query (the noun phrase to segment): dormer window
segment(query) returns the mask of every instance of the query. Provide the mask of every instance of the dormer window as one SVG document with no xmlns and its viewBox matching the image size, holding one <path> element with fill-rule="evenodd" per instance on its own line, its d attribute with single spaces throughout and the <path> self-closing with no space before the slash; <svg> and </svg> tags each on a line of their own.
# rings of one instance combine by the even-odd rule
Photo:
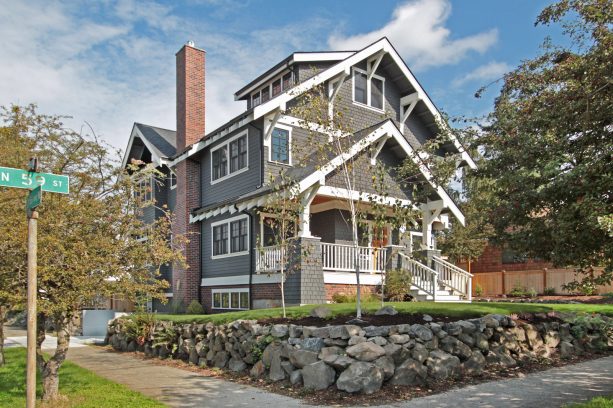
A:
<svg viewBox="0 0 613 408">
<path fill-rule="evenodd" d="M 256 92 L 251 95 L 251 103 L 250 107 L 253 108 L 261 104 L 265 103 L 271 99 L 277 96 L 283 92 L 288 90 L 292 86 L 293 82 L 293 75 L 291 71 L 290 71 L 274 79 L 262 88 Z"/>
<path fill-rule="evenodd" d="M 272 82 L 272 96 L 274 97 L 281 93 L 282 88 L 281 85 L 281 80 L 280 78 Z"/>
<path fill-rule="evenodd" d="M 261 103 L 264 103 L 270 100 L 270 87 L 268 86 L 261 90 Z"/>
<path fill-rule="evenodd" d="M 368 106 L 377 110 L 383 111 L 385 106 L 384 89 L 384 78 L 373 74 L 369 81 L 367 73 L 368 72 L 355 68 L 353 70 L 353 97 L 354 103 Z"/>
</svg>

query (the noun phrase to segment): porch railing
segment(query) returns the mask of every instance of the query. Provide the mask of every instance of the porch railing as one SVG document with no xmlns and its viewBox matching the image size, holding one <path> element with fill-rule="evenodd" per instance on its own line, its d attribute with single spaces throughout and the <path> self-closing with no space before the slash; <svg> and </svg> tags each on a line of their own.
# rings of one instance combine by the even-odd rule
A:
<svg viewBox="0 0 613 408">
<path fill-rule="evenodd" d="M 434 269 L 438 274 L 439 283 L 459 293 L 471 302 L 472 299 L 472 277 L 473 275 L 451 263 L 446 261 L 439 257 L 435 256 L 432 258 Z"/>
<path fill-rule="evenodd" d="M 266 247 L 256 248 L 256 272 L 276 272 L 281 270 L 281 265 L 282 255 L 280 246 L 268 246 Z"/>
<path fill-rule="evenodd" d="M 356 247 L 350 245 L 327 243 L 321 243 L 323 267 L 323 270 L 355 272 L 354 257 L 357 249 L 358 262 L 359 268 L 361 272 L 374 273 L 380 273 L 385 270 L 386 256 L 386 248 L 364 247 Z"/>
<path fill-rule="evenodd" d="M 428 295 L 432 296 L 432 300 L 436 301 L 437 290 L 438 286 L 437 282 L 438 280 L 438 273 L 434 270 L 414 259 L 400 252 L 401 267 L 411 273 L 412 285 L 423 291 Z"/>
</svg>

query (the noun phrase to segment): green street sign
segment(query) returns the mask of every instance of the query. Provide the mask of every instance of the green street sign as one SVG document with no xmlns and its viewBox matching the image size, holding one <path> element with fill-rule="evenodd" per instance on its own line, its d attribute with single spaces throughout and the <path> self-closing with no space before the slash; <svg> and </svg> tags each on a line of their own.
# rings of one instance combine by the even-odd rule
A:
<svg viewBox="0 0 613 408">
<path fill-rule="evenodd" d="M 30 192 L 27 198 L 26 205 L 26 210 L 29 211 L 33 211 L 41 204 L 42 194 L 42 189 L 40 185 L 39 186 L 30 191 Z"/>
<path fill-rule="evenodd" d="M 69 194 L 69 176 L 58 175 L 47 173 L 37 173 L 19 169 L 0 167 L 0 187 L 9 187 L 29 189 L 33 189 L 38 186 L 42 186 L 42 191 L 65 194 Z"/>
</svg>

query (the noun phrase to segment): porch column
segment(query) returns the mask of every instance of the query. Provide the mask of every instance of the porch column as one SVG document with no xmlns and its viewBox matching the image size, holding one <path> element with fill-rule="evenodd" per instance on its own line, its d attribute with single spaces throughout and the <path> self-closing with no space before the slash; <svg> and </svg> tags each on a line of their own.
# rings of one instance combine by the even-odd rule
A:
<svg viewBox="0 0 613 408">
<path fill-rule="evenodd" d="M 321 304 L 326 302 L 326 296 L 323 271 L 322 258 L 322 251 L 320 239 L 316 237 L 303 237 L 295 240 L 289 251 L 289 262 L 287 275 L 287 279 L 285 284 L 286 296 L 286 303 L 294 305 L 315 304 Z"/>
<path fill-rule="evenodd" d="M 299 237 L 311 237 L 310 224 L 310 208 L 311 204 L 317 193 L 320 184 L 316 184 L 306 191 L 303 195 L 301 199 L 301 203 L 302 209 L 301 213 L 299 217 Z"/>
<path fill-rule="evenodd" d="M 422 215 L 422 250 L 435 250 L 434 246 L 432 243 L 432 223 L 438 219 L 444 206 L 443 202 L 439 200 L 440 201 L 435 201 L 426 203 L 421 205 Z"/>
</svg>

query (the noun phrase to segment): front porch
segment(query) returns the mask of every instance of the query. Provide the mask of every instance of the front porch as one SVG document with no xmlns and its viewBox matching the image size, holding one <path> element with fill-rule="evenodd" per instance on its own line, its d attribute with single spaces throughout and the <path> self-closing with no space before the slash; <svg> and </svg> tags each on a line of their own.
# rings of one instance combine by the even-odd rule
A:
<svg viewBox="0 0 613 408">
<path fill-rule="evenodd" d="M 446 261 L 436 249 L 436 240 L 433 230 L 447 223 L 446 215 L 442 213 L 440 202 L 422 206 L 422 227 L 419 231 L 413 225 L 413 231 L 388 227 L 378 231 L 374 224 L 364 221 L 358 230 L 358 247 L 353 244 L 351 224 L 348 220 L 347 202 L 337 197 L 315 194 L 301 216 L 296 231 L 296 236 L 288 240 L 284 250 L 278 245 L 268 245 L 255 249 L 255 271 L 259 274 L 274 274 L 280 272 L 283 263 L 285 274 L 289 277 L 300 270 L 300 265 L 308 265 L 309 272 L 323 276 L 323 285 L 353 285 L 357 284 L 355 260 L 360 273 L 360 284 L 374 288 L 382 284 L 386 272 L 396 269 L 403 269 L 410 273 L 412 280 L 410 292 L 417 300 L 430 301 L 471 301 L 472 275 L 458 267 Z M 260 220 L 260 236 L 266 237 L 266 222 L 264 216 Z M 265 238 L 258 242 L 267 242 Z"/>
</svg>

